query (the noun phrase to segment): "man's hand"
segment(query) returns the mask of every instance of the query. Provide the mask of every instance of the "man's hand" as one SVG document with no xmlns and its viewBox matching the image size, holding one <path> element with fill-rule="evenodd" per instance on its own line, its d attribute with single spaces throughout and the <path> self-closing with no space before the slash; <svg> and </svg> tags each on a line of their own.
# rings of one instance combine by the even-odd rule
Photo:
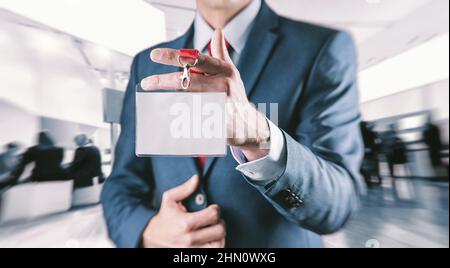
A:
<svg viewBox="0 0 450 268">
<path fill-rule="evenodd" d="M 196 189 L 199 183 L 199 177 L 195 175 L 190 179 L 181 185 L 167 191 L 163 194 L 161 206 L 159 211 L 150 221 L 143 233 L 143 246 L 147 248 L 156 247 L 166 247 L 177 248 L 192 247 L 223 248 L 225 244 L 225 226 L 224 222 L 220 217 L 220 210 L 218 205 L 211 205 L 207 208 L 197 212 L 189 213 L 182 204 L 181 201 L 189 197 Z"/>
<path fill-rule="evenodd" d="M 223 32 L 220 30 L 216 30 L 211 41 L 211 56 L 200 54 L 197 63 L 191 76 L 191 81 L 188 90 L 194 92 L 226 92 L 228 97 L 228 102 L 226 106 L 227 122 L 227 137 L 229 145 L 239 147 L 244 153 L 249 161 L 256 160 L 268 154 L 268 144 L 270 140 L 270 130 L 265 116 L 258 111 L 247 99 L 246 92 L 239 72 L 233 63 L 227 50 Z M 160 75 L 154 75 L 146 78 L 142 81 L 141 85 L 144 90 L 182 90 L 180 83 L 180 72 Z M 158 48 L 151 51 L 151 59 L 155 62 L 166 65 L 179 66 L 178 57 L 178 50 L 166 48 Z M 183 58 L 183 62 L 193 63 L 193 60 Z"/>
</svg>

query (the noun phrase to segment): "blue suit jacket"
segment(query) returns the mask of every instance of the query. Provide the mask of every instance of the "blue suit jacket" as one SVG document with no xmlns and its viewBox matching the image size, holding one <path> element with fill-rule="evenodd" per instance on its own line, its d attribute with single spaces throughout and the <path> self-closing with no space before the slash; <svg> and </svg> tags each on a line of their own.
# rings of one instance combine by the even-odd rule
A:
<svg viewBox="0 0 450 268">
<path fill-rule="evenodd" d="M 249 99 L 254 103 L 279 103 L 279 127 L 283 130 L 287 154 L 286 169 L 280 178 L 265 185 L 257 185 L 234 169 L 238 165 L 229 152 L 225 158 L 208 158 L 198 191 L 207 195 L 207 205 L 197 206 L 192 197 L 184 202 L 189 211 L 196 211 L 214 203 L 220 206 L 227 228 L 226 247 L 318 247 L 322 245 L 319 234 L 331 233 L 342 227 L 357 206 L 359 193 L 364 190 L 358 171 L 362 154 L 362 146 L 359 129 L 359 115 L 356 76 L 356 59 L 354 46 L 349 34 L 280 17 L 263 3 L 237 65 L 243 79 Z M 165 191 L 180 184 L 199 171 L 194 158 L 186 157 L 136 157 L 135 152 L 135 85 L 145 76 L 178 71 L 176 67 L 165 66 L 153 63 L 149 58 L 150 51 L 156 47 L 183 48 L 190 43 L 194 29 L 192 28 L 178 39 L 155 46 L 138 54 L 134 60 L 124 102 L 121 125 L 122 131 L 117 145 L 113 170 L 106 182 L 102 194 L 102 201 L 110 238 L 120 247 L 138 247 L 143 230 L 158 210 L 162 195 Z M 300 207 L 292 206 L 292 200 L 302 201 Z"/>
</svg>

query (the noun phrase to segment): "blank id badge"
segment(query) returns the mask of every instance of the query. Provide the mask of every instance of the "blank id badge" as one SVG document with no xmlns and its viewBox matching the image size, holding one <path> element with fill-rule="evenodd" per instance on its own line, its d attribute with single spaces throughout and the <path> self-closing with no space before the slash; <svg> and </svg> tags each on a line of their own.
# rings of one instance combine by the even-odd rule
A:
<svg viewBox="0 0 450 268">
<path fill-rule="evenodd" d="M 201 93 L 185 92 L 161 90 L 159 91 L 144 91 L 139 83 L 136 87 L 136 144 L 135 151 L 137 156 L 222 156 L 226 155 L 226 114 L 225 110 L 226 100 L 226 93 L 221 92 Z"/>
</svg>

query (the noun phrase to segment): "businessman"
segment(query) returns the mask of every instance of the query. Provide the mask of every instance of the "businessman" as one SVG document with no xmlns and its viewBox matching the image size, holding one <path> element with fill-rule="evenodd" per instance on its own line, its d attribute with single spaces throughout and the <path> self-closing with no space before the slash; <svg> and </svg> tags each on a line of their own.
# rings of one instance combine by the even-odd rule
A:
<svg viewBox="0 0 450 268">
<path fill-rule="evenodd" d="M 37 134 L 37 144 L 27 149 L 23 154 L 19 163 L 16 168 L 12 173 L 12 179 L 11 183 L 13 184 L 17 183 L 25 169 L 28 165 L 33 164 L 34 166 L 31 174 L 28 180 L 32 182 L 57 181 L 62 180 L 66 180 L 63 170 L 61 166 L 64 155 L 64 149 L 56 145 L 50 133 L 42 131 Z"/>
<path fill-rule="evenodd" d="M 66 170 L 68 178 L 74 180 L 74 188 L 80 188 L 92 186 L 94 183 L 93 179 L 97 177 L 100 182 L 104 181 L 103 176 L 101 158 L 101 153 L 100 151 L 85 134 L 80 134 L 75 136 L 74 141 L 78 147 L 75 151 L 75 154 L 73 160 L 70 165 Z"/>
<path fill-rule="evenodd" d="M 322 247 L 320 235 L 335 232 L 343 226 L 358 206 L 358 197 L 364 190 L 359 171 L 363 145 L 360 139 L 355 50 L 352 40 L 346 33 L 280 17 L 261 0 L 197 0 L 197 15 L 189 30 L 178 39 L 157 45 L 138 54 L 133 61 L 121 119 L 122 132 L 117 145 L 113 170 L 103 189 L 102 203 L 110 237 L 120 247 Z M 217 158 L 167 157 L 140 158 L 135 156 L 135 88 L 139 82 L 144 90 L 183 90 L 195 92 L 216 91 L 226 92 L 228 99 L 232 104 L 229 113 L 235 121 L 245 111 L 255 120 L 242 120 L 239 125 L 256 131 L 256 136 L 236 139 L 228 139 L 230 151 L 226 157 Z M 187 90 L 180 83 L 180 64 L 177 60 L 181 48 L 194 48 L 202 52 L 196 62 L 187 62 L 195 66 Z M 249 103 L 278 103 L 278 124 L 269 120 Z M 234 128 L 227 126 L 228 133 L 234 138 Z"/>
</svg>

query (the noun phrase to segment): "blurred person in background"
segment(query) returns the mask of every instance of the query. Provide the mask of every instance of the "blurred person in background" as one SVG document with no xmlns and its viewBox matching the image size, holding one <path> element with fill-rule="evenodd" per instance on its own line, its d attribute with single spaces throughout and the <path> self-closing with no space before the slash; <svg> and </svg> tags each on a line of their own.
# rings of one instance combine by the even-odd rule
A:
<svg viewBox="0 0 450 268">
<path fill-rule="evenodd" d="M 38 138 L 37 145 L 29 148 L 22 156 L 17 168 L 13 173 L 13 183 L 17 182 L 28 164 L 34 164 L 31 176 L 25 181 L 37 182 L 59 180 L 64 180 L 65 178 L 63 170 L 61 166 L 64 154 L 63 148 L 57 147 L 49 133 L 44 131 L 38 133 Z"/>
<path fill-rule="evenodd" d="M 384 143 L 383 145 L 387 160 L 391 177 L 396 178 L 397 176 L 395 170 L 396 165 L 406 164 L 407 162 L 406 150 L 406 146 L 402 139 L 398 136 L 396 124 L 393 123 L 389 125 L 389 130 L 385 132 L 385 137 L 383 141 Z"/>
<path fill-rule="evenodd" d="M 379 144 L 377 138 L 377 134 L 373 131 L 371 126 L 369 122 L 362 121 L 360 125 L 362 135 L 365 149 L 364 157 L 361 168 L 361 172 L 365 179 L 367 185 L 370 186 L 372 183 L 372 179 L 374 176 L 381 185 L 382 180 L 379 170 L 379 162 L 378 158 Z"/>
<path fill-rule="evenodd" d="M 0 154 L 0 176 L 4 174 L 12 171 L 16 167 L 19 162 L 19 152 L 20 148 L 19 144 L 15 143 L 7 143 L 4 148 L 4 152 Z"/>
<path fill-rule="evenodd" d="M 432 122 L 430 118 L 426 124 L 423 133 L 423 137 L 424 143 L 428 146 L 429 154 L 431 162 L 434 167 L 442 165 L 441 156 L 440 154 L 442 147 L 441 137 L 439 127 Z"/>
<path fill-rule="evenodd" d="M 423 133 L 423 140 L 425 144 L 426 144 L 428 148 L 429 156 L 431 163 L 438 175 L 444 166 L 442 162 L 442 153 L 443 147 L 440 130 L 438 126 L 432 122 L 432 119 L 430 115 L 425 126 Z"/>
<path fill-rule="evenodd" d="M 101 155 L 100 151 L 93 143 L 85 134 L 81 134 L 74 137 L 74 142 L 78 147 L 75 152 L 74 158 L 72 162 L 66 171 L 68 178 L 74 180 L 74 187 L 77 188 L 85 187 L 93 185 L 93 178 L 98 177 L 99 182 L 104 182 L 103 173 L 101 167 Z"/>
<path fill-rule="evenodd" d="M 20 157 L 19 153 L 20 147 L 21 146 L 17 143 L 9 143 L 5 145 L 4 153 L 3 151 L 0 155 L 0 188 L 4 187 L 3 186 L 8 184 L 8 182 L 11 178 L 11 172 L 14 171 L 19 163 Z"/>
</svg>

